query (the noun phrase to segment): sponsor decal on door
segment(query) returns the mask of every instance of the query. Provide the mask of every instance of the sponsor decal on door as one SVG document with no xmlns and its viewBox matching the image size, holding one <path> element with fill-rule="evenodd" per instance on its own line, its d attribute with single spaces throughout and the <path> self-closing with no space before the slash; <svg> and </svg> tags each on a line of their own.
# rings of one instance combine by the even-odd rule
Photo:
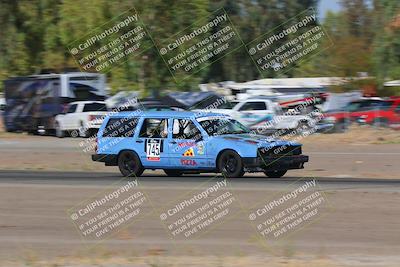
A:
<svg viewBox="0 0 400 267">
<path fill-rule="evenodd" d="M 181 164 L 187 166 L 196 166 L 197 164 L 197 162 L 195 160 L 191 159 L 181 159 Z"/>
<path fill-rule="evenodd" d="M 193 157 L 195 156 L 194 149 L 192 148 L 190 148 L 184 152 L 183 155 L 185 157 Z"/>
</svg>

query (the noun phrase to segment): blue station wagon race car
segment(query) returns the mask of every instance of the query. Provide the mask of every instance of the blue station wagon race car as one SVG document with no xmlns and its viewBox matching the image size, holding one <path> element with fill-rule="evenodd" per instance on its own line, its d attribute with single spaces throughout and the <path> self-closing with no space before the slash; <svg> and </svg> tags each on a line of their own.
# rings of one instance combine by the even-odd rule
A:
<svg viewBox="0 0 400 267">
<path fill-rule="evenodd" d="M 289 169 L 302 169 L 309 156 L 302 155 L 302 148 L 300 144 L 292 142 L 271 140 L 264 136 L 254 134 L 244 126 L 229 116 L 221 114 L 172 111 L 153 111 L 143 112 L 138 111 L 134 112 L 123 112 L 112 115 L 106 118 L 98 132 L 96 154 L 92 155 L 92 161 L 104 162 L 106 166 L 118 166 L 123 176 L 140 176 L 145 169 L 163 169 L 168 176 L 179 176 L 185 173 L 218 172 L 229 178 L 243 176 L 245 172 L 264 172 L 268 177 L 275 178 L 282 177 Z"/>
</svg>

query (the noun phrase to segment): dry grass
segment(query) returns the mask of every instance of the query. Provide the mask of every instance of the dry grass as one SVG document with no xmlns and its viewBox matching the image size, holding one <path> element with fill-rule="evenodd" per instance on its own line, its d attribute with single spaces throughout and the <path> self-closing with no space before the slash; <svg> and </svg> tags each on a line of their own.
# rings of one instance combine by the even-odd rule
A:
<svg viewBox="0 0 400 267">
<path fill-rule="evenodd" d="M 198 267 L 228 267 L 257 266 L 280 267 L 328 267 L 351 266 L 351 265 L 336 264 L 331 260 L 327 259 L 309 258 L 282 258 L 263 256 L 242 256 L 240 257 L 234 256 L 225 257 L 211 256 L 146 256 L 144 257 L 125 257 L 121 258 L 115 257 L 104 257 L 86 258 L 82 257 L 74 259 L 68 258 L 61 258 L 50 261 L 43 261 L 30 259 L 20 263 L 14 262 L 6 262 L 7 266 L 23 267 L 28 266 L 53 267 L 57 266 L 80 267 L 90 267 L 111 266 L 120 267 L 124 266 L 137 267 L 185 267 L 189 266 Z M 391 267 L 389 264 L 387 267 Z"/>
<path fill-rule="evenodd" d="M 341 258 L 337 261 L 326 258 L 304 257 L 291 258 L 260 256 L 143 256 L 133 256 L 131 257 L 94 257 L 90 258 L 82 257 L 73 259 L 69 258 L 60 258 L 50 261 L 42 261 L 30 259 L 24 262 L 6 262 L 1 266 L 20 267 L 26 267 L 30 266 L 35 267 L 105 267 L 182 267 L 240 267 L 257 266 L 280 267 L 360 267 L 364 266 L 387 267 L 397 267 L 399 264 L 393 261 L 378 260 L 379 264 L 373 264 L 377 260 L 369 260 L 365 258 L 359 258 L 358 260 L 350 259 L 346 260 Z"/>
<path fill-rule="evenodd" d="M 318 252 L 314 256 L 309 255 L 275 256 L 269 254 L 257 255 L 243 255 L 239 254 L 231 256 L 199 255 L 188 255 L 176 256 L 166 255 L 164 251 L 157 253 L 153 253 L 149 250 L 140 255 L 133 250 L 127 254 L 113 253 L 106 249 L 97 247 L 97 249 L 91 249 L 79 252 L 69 256 L 60 256 L 50 260 L 40 260 L 35 251 L 25 251 L 24 255 L 18 260 L 14 261 L 0 261 L 0 266 L 19 267 L 114 267 L 185 267 L 189 266 L 194 267 L 240 267 L 257 266 L 280 267 L 359 267 L 364 266 L 387 267 L 398 267 L 399 256 L 391 257 L 379 256 L 375 257 L 371 255 L 367 256 L 324 256 Z"/>
<path fill-rule="evenodd" d="M 325 142 L 341 144 L 355 143 L 366 144 L 400 144 L 400 130 L 396 130 L 389 128 L 376 128 L 369 126 L 362 126 L 354 125 L 350 127 L 350 130 L 345 133 L 325 134 L 316 134 L 309 136 L 305 138 L 300 138 L 299 141 L 303 143 L 318 142 Z M 14 139 L 23 138 L 27 138 L 32 137 L 25 133 L 11 133 L 5 132 L 2 123 L 0 119 L 0 138 L 9 138 Z"/>
<path fill-rule="evenodd" d="M 352 126 L 349 131 L 345 133 L 325 134 L 317 134 L 307 137 L 300 141 L 303 143 L 322 143 L 345 144 L 400 144 L 400 130 L 396 130 L 385 128 L 375 128 L 368 126 Z"/>
</svg>

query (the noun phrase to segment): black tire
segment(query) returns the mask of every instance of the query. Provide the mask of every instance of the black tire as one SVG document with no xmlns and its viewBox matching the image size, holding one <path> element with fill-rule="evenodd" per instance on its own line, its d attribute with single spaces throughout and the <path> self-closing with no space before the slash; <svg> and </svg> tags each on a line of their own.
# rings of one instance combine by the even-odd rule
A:
<svg viewBox="0 0 400 267">
<path fill-rule="evenodd" d="M 333 131 L 331 132 L 336 133 L 342 133 L 346 132 L 347 128 L 348 128 L 347 124 L 343 121 L 342 121 L 335 123 L 335 124 L 333 128 Z"/>
<path fill-rule="evenodd" d="M 376 118 L 375 120 L 374 118 L 373 124 L 372 122 L 373 127 L 378 128 L 383 128 L 381 127 L 385 128 L 388 127 L 389 123 L 388 123 L 387 119 L 383 118 Z"/>
<path fill-rule="evenodd" d="M 6 125 L 5 127 L 5 131 L 8 132 L 16 132 L 16 130 L 14 129 L 8 128 Z M 5 122 L 4 121 L 4 123 L 5 123 Z"/>
<path fill-rule="evenodd" d="M 33 130 L 31 129 L 27 131 L 28 135 L 39 135 L 37 130 Z"/>
<path fill-rule="evenodd" d="M 232 150 L 226 150 L 218 157 L 218 161 L 217 163 L 218 169 L 225 177 L 230 178 L 241 177 L 244 175 L 243 164 L 242 159 L 238 153 Z"/>
<path fill-rule="evenodd" d="M 307 121 L 302 121 L 300 122 L 299 122 L 296 129 L 298 134 L 307 133 L 311 130 L 311 128 Z"/>
<path fill-rule="evenodd" d="M 168 169 L 164 169 L 165 174 L 170 177 L 178 177 L 183 175 L 183 172 L 179 170 Z"/>
<path fill-rule="evenodd" d="M 118 157 L 118 166 L 120 171 L 123 176 L 128 177 L 137 177 L 141 175 L 143 173 L 144 169 L 139 158 L 136 153 L 135 153 L 131 151 L 122 151 Z"/>
<path fill-rule="evenodd" d="M 28 131 L 26 132 L 30 135 L 39 135 L 39 123 L 37 119 L 33 118 L 30 126 Z"/>
<path fill-rule="evenodd" d="M 55 133 L 58 138 L 62 138 L 65 137 L 65 131 L 61 130 L 61 128 L 58 122 L 56 122 L 55 125 Z"/>
<path fill-rule="evenodd" d="M 78 129 L 79 135 L 80 137 L 87 138 L 90 136 L 90 133 L 89 129 L 85 128 L 83 123 L 81 120 L 80 124 L 80 128 Z"/>
<path fill-rule="evenodd" d="M 273 171 L 264 171 L 265 175 L 269 177 L 270 178 L 280 178 L 286 174 L 287 170 L 282 170 L 278 171 L 277 170 Z"/>
<path fill-rule="evenodd" d="M 351 120 L 346 118 L 344 119 L 342 119 L 335 122 L 332 128 L 329 128 L 331 129 L 326 132 L 330 133 L 343 133 L 347 132 L 349 128 L 351 125 Z"/>
</svg>

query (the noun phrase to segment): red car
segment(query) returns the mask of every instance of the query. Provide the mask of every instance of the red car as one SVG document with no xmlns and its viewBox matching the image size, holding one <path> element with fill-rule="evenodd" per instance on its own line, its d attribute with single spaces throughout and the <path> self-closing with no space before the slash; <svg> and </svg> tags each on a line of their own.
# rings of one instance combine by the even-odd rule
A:
<svg viewBox="0 0 400 267">
<path fill-rule="evenodd" d="M 334 124 L 333 132 L 344 132 L 352 122 L 356 122 L 360 124 L 368 124 L 379 127 L 383 127 L 394 126 L 400 124 L 400 98 L 392 98 L 388 100 L 371 99 L 354 101 L 349 104 L 343 111 L 329 112 L 325 113 L 325 120 Z"/>
</svg>

